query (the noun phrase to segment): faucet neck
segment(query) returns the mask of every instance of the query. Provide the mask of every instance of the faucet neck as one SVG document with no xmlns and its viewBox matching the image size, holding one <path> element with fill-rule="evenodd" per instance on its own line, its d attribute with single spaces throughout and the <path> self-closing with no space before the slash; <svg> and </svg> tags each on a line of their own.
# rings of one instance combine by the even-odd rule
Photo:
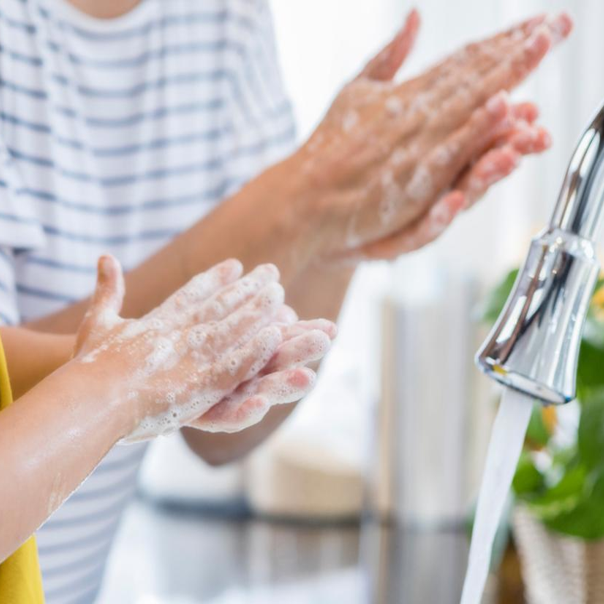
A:
<svg viewBox="0 0 604 604">
<path fill-rule="evenodd" d="M 551 229 L 560 229 L 594 242 L 599 235 L 602 219 L 604 200 L 604 107 L 603 104 L 583 134 L 572 157 L 550 224 Z"/>
</svg>

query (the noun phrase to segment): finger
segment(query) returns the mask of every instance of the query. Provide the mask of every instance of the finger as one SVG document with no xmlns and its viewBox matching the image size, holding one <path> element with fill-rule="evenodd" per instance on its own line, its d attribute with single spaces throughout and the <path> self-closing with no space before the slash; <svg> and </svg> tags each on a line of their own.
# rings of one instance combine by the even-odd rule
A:
<svg viewBox="0 0 604 604">
<path fill-rule="evenodd" d="M 97 282 L 90 306 L 78 331 L 76 350 L 80 350 L 85 340 L 98 329 L 106 329 L 116 322 L 122 306 L 124 295 L 124 281 L 121 266 L 113 256 L 106 255 L 99 258 L 97 266 Z"/>
<path fill-rule="evenodd" d="M 281 330 L 276 326 L 272 325 L 262 329 L 257 333 L 242 347 L 231 351 L 226 354 L 215 364 L 210 376 L 212 383 L 210 391 L 221 393 L 221 398 L 231 393 L 241 384 L 250 380 L 259 374 L 275 354 L 282 342 Z M 204 391 L 208 389 L 206 384 Z"/>
<path fill-rule="evenodd" d="M 539 116 L 539 109 L 534 103 L 530 102 L 523 102 L 521 103 L 517 103 L 512 106 L 512 113 L 513 117 L 517 120 L 521 120 L 530 124 L 534 123 Z"/>
<path fill-rule="evenodd" d="M 272 264 L 264 264 L 257 267 L 245 276 L 229 284 L 215 292 L 213 296 L 203 302 L 195 314 L 195 320 L 200 323 L 206 323 L 212 321 L 220 321 L 249 300 L 270 283 L 278 281 L 280 277 L 277 267 Z"/>
<path fill-rule="evenodd" d="M 558 15 L 547 20 L 546 21 L 552 35 L 553 43 L 558 44 L 569 36 L 573 29 L 574 24 L 572 19 L 568 13 L 563 12 Z"/>
<path fill-rule="evenodd" d="M 264 369 L 262 373 L 270 373 L 289 368 L 301 367 L 321 360 L 327 353 L 331 346 L 331 339 L 328 334 L 321 330 L 312 330 L 283 342 L 271 360 Z"/>
<path fill-rule="evenodd" d="M 243 348 L 233 351 L 213 364 L 209 373 L 207 365 L 202 363 L 200 368 L 194 366 L 189 373 L 189 383 L 188 392 L 189 402 L 180 409 L 180 423 L 188 425 L 196 418 L 206 413 L 224 399 L 234 393 L 240 386 L 256 377 L 261 370 L 275 353 L 282 340 L 280 330 L 275 326 L 269 326 L 254 336 L 252 340 Z M 197 366 L 199 362 L 192 354 L 187 360 Z"/>
<path fill-rule="evenodd" d="M 523 82 L 526 78 L 541 62 L 552 46 L 552 36 L 547 26 L 541 24 L 527 41 L 510 54 L 509 58 L 502 61 L 499 66 L 493 69 L 482 77 L 475 79 L 474 83 L 466 89 L 451 97 L 451 101 L 447 105 L 447 122 L 454 125 L 461 123 L 465 120 L 468 113 L 481 105 L 491 96 L 501 90 L 510 91 Z"/>
<path fill-rule="evenodd" d="M 188 345 L 194 349 L 209 351 L 214 355 L 222 355 L 245 344 L 263 328 L 273 321 L 283 304 L 284 298 L 284 289 L 279 283 L 270 283 L 251 299 L 224 319 L 210 325 L 203 323 L 190 329 L 187 336 Z"/>
<path fill-rule="evenodd" d="M 498 143 L 500 146 L 511 145 L 519 154 L 526 155 L 540 153 L 551 147 L 551 137 L 549 133 L 545 128 L 538 126 L 525 126 L 514 130 L 502 138 Z"/>
<path fill-rule="evenodd" d="M 191 422 L 187 425 L 195 428 L 211 432 L 237 432 L 260 422 L 273 405 L 288 404 L 299 401 L 311 391 L 316 381 L 316 375 L 312 370 L 305 368 L 286 370 L 253 380 L 219 403 L 202 416 Z"/>
<path fill-rule="evenodd" d="M 97 273 L 97 282 L 91 305 L 89 312 L 93 322 L 97 322 L 103 314 L 117 316 L 121 310 L 125 289 L 123 275 L 120 263 L 113 256 L 107 255 L 101 257 L 98 262 Z"/>
<path fill-rule="evenodd" d="M 374 80 L 387 81 L 392 79 L 396 74 L 412 49 L 417 36 L 420 24 L 420 20 L 418 11 L 413 9 L 408 15 L 404 25 L 391 42 L 372 59 L 368 63 L 361 73 L 361 77 L 366 77 Z"/>
<path fill-rule="evenodd" d="M 455 186 L 465 195 L 467 207 L 474 205 L 487 191 L 494 184 L 511 174 L 518 166 L 520 162 L 520 153 L 510 145 L 491 150 L 484 155 Z"/>
<path fill-rule="evenodd" d="M 310 331 L 319 330 L 325 333 L 331 340 L 335 339 L 337 332 L 337 325 L 331 321 L 324 319 L 313 319 L 315 320 L 304 321 L 300 321 L 288 326 L 283 326 L 282 331 L 283 341 L 284 343 L 294 338 L 304 334 Z"/>
<path fill-rule="evenodd" d="M 438 197 L 451 186 L 454 180 L 464 168 L 468 164 L 490 146 L 500 131 L 509 124 L 510 108 L 509 101 L 506 93 L 499 93 L 487 101 L 485 105 L 474 111 L 467 123 L 447 138 L 444 143 L 436 147 L 417 167 L 405 189 L 406 197 L 413 202 L 426 203 Z"/>
<path fill-rule="evenodd" d="M 540 25 L 547 21 L 548 15 L 545 13 L 541 13 L 522 21 L 495 35 L 490 38 L 493 42 L 497 42 L 507 40 L 517 40 L 524 36 L 528 36 Z"/>
<path fill-rule="evenodd" d="M 109 310 L 117 314 L 121 311 L 125 289 L 123 274 L 121 266 L 117 259 L 110 255 L 100 257 L 98 265 L 98 276 L 97 285 L 93 299 L 92 306 L 101 309 Z"/>
<path fill-rule="evenodd" d="M 208 270 L 193 277 L 190 281 L 171 296 L 160 306 L 147 316 L 152 317 L 158 317 L 168 318 L 171 324 L 182 324 L 190 321 L 194 315 L 199 303 L 205 300 L 227 285 L 236 281 L 241 276 L 243 268 L 239 260 L 229 259 L 214 266 Z"/>
<path fill-rule="evenodd" d="M 298 316 L 294 309 L 284 304 L 278 311 L 275 317 L 275 322 L 281 325 L 285 329 L 289 328 L 289 326 L 294 325 L 298 320 Z"/>
<path fill-rule="evenodd" d="M 530 36 L 538 26 L 546 22 L 547 14 L 541 14 L 520 23 L 502 32 L 478 42 L 473 42 L 447 57 L 442 61 L 412 81 L 420 89 L 432 91 L 435 98 L 442 99 L 449 98 L 469 77 L 473 78 L 486 72 L 498 64 L 514 46 L 517 46 Z"/>
<path fill-rule="evenodd" d="M 387 238 L 365 246 L 352 254 L 359 260 L 393 260 L 403 254 L 415 251 L 432 242 L 444 232 L 466 205 L 466 200 L 463 192 L 455 190 L 447 194 L 431 208 L 427 214 L 405 229 Z"/>
<path fill-rule="evenodd" d="M 432 70 L 416 79 L 414 84 L 421 93 L 422 100 L 421 107 L 424 114 L 432 116 L 435 121 L 441 124 L 442 112 L 448 114 L 451 127 L 455 127 L 463 122 L 471 111 L 481 104 L 498 89 L 510 90 L 518 85 L 539 63 L 550 47 L 567 37 L 572 29 L 572 20 L 564 13 L 555 18 L 542 20 L 535 18 L 530 27 L 518 30 L 512 35 L 504 36 L 498 40 L 497 37 L 469 45 Z M 523 50 L 540 32 L 549 38 L 550 44 L 541 57 L 535 58 L 530 51 L 523 54 Z M 502 76 L 502 70 L 513 74 L 506 84 Z M 497 79 L 492 75 L 499 72 Z M 498 88 L 496 82 L 501 82 Z"/>
<path fill-rule="evenodd" d="M 519 85 L 540 63 L 550 49 L 552 48 L 554 41 L 551 30 L 545 25 L 540 25 L 527 41 L 518 49 L 512 55 L 510 61 L 504 61 L 504 63 L 491 77 L 487 82 L 487 91 L 489 86 L 495 86 L 495 90 L 499 90 L 503 89 L 510 90 Z"/>
<path fill-rule="evenodd" d="M 247 398 L 236 393 L 221 401 L 200 417 L 188 423 L 186 426 L 207 432 L 216 433 L 236 433 L 259 423 L 266 415 L 270 409 L 270 401 L 262 395 L 255 395 Z"/>
</svg>

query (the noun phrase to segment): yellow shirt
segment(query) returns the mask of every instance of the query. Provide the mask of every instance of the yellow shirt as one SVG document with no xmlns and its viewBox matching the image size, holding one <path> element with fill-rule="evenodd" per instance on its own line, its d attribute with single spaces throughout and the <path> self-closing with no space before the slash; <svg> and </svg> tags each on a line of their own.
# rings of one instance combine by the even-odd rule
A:
<svg viewBox="0 0 604 604">
<path fill-rule="evenodd" d="M 35 539 L 33 536 L 7 559 L 0 564 L 0 602 L 14 604 L 43 604 L 44 597 Z M 0 410 L 8 406 L 12 401 L 12 395 L 3 348 L 0 340 Z"/>
</svg>

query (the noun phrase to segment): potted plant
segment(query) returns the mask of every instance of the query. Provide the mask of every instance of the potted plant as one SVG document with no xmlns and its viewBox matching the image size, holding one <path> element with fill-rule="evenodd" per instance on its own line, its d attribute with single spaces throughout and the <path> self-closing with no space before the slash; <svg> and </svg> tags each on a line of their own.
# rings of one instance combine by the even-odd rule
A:
<svg viewBox="0 0 604 604">
<path fill-rule="evenodd" d="M 512 525 L 516 544 L 521 562 L 528 604 L 604 604 L 604 280 L 600 280 L 595 289 L 582 340 L 577 379 L 577 403 L 560 413 L 555 407 L 544 407 L 535 401 L 523 452 L 518 464 L 513 483 L 515 502 Z M 488 296 L 481 314 L 484 322 L 494 323 L 502 309 L 514 283 L 518 271 L 512 271 Z"/>
</svg>

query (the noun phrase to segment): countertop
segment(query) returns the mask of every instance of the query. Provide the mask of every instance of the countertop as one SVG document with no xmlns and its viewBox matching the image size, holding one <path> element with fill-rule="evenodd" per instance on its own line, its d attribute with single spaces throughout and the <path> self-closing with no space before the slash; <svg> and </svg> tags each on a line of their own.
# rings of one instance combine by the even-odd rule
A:
<svg viewBox="0 0 604 604">
<path fill-rule="evenodd" d="M 104 590 L 98 604 L 270 604 L 274 603 L 301 604 L 458 604 L 468 553 L 468 542 L 463 530 L 412 530 L 366 522 L 362 527 L 352 522 L 329 526 L 283 522 L 233 516 L 229 518 L 198 512 L 168 509 L 137 501 L 128 511 L 107 569 Z M 484 603 L 521 601 L 501 596 L 501 581 L 491 577 Z"/>
</svg>

